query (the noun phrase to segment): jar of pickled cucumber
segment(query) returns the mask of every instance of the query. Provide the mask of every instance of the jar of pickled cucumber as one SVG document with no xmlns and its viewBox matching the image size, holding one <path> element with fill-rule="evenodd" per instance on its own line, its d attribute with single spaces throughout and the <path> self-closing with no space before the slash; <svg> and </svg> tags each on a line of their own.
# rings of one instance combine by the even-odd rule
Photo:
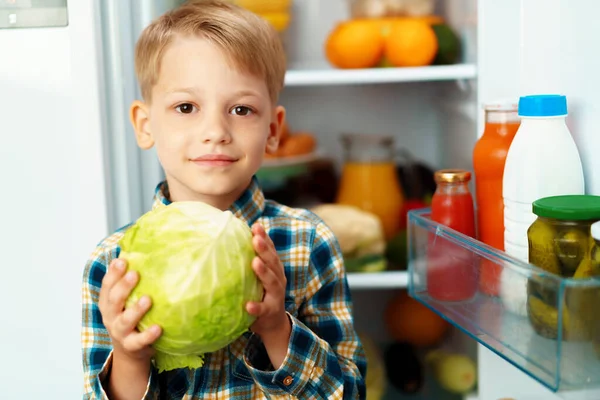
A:
<svg viewBox="0 0 600 400">
<path fill-rule="evenodd" d="M 594 262 L 600 264 L 600 221 L 592 224 L 590 228 L 591 238 L 593 242 L 593 247 L 591 253 L 591 257 Z"/>
<path fill-rule="evenodd" d="M 591 234 L 591 225 L 600 220 L 600 196 L 582 195 L 564 195 L 542 198 L 533 203 L 533 213 L 538 217 L 528 229 L 529 263 L 558 276 L 565 278 L 582 279 L 600 276 L 600 263 L 595 262 L 595 250 L 596 244 Z M 591 319 L 593 315 L 592 309 L 600 303 L 600 293 L 591 294 L 589 288 L 580 288 L 576 286 L 568 286 L 563 296 L 556 281 L 546 280 L 537 275 L 529 279 L 527 290 L 528 294 L 527 306 L 529 319 L 537 333 L 545 337 L 555 339 L 558 335 L 558 305 L 564 301 L 562 324 L 563 340 L 578 341 L 591 339 Z M 600 260 L 600 249 L 598 255 Z"/>
<path fill-rule="evenodd" d="M 600 266 L 600 222 L 596 222 L 591 225 L 591 235 L 594 242 L 594 246 L 591 252 L 591 255 L 593 266 L 597 268 Z M 594 327 L 592 334 L 592 340 L 594 351 L 597 357 L 600 358 L 600 316 L 596 315 Z"/>
</svg>

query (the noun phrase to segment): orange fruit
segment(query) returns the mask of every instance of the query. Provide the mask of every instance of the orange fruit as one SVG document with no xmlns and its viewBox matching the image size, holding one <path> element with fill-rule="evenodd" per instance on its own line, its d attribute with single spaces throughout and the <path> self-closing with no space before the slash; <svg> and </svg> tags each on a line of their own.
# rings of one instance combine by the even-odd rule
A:
<svg viewBox="0 0 600 400">
<path fill-rule="evenodd" d="M 405 291 L 403 291 L 391 299 L 386 307 L 384 316 L 387 329 L 392 338 L 397 341 L 405 341 L 417 347 L 429 347 L 437 345 L 445 336 L 450 327 L 449 323 L 428 308 L 409 296 Z"/>
<path fill-rule="evenodd" d="M 378 25 L 366 20 L 350 20 L 338 24 L 328 36 L 325 45 L 325 54 L 330 63 L 336 67 L 345 69 L 368 68 L 376 66 L 382 57 L 384 49 L 384 40 Z"/>
<path fill-rule="evenodd" d="M 436 15 L 426 15 L 428 16 L 414 17 L 410 17 L 416 20 L 420 20 L 427 23 L 427 24 L 432 25 L 440 24 L 444 23 L 444 18 L 441 17 Z"/>
<path fill-rule="evenodd" d="M 307 132 L 297 132 L 296 134 L 290 135 L 284 143 L 280 146 L 279 151 L 279 155 L 285 157 L 296 156 L 308 154 L 314 151 L 316 147 L 316 138 L 311 133 Z"/>
<path fill-rule="evenodd" d="M 391 64 L 398 67 L 416 67 L 429 65 L 433 62 L 438 50 L 438 44 L 437 37 L 432 27 L 425 21 L 416 19 L 412 20 L 406 19 L 390 24 L 389 31 L 385 37 L 385 55 Z"/>
</svg>

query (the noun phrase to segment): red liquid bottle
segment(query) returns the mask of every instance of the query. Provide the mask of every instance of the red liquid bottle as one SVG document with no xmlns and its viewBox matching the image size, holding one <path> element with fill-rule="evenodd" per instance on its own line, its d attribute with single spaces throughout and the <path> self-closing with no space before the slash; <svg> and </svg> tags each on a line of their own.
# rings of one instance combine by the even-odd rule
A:
<svg viewBox="0 0 600 400">
<path fill-rule="evenodd" d="M 427 281 L 427 291 L 432 298 L 442 301 L 461 301 L 468 300 L 477 293 L 479 269 L 474 256 L 470 251 L 451 241 L 441 236 L 433 234 L 430 238 L 428 250 Z M 435 173 L 435 178 L 437 185 L 436 191 L 432 199 L 431 214 L 432 220 L 473 238 L 476 236 L 473 199 L 468 184 L 472 176 L 468 171 L 460 170 L 440 170 Z"/>
</svg>

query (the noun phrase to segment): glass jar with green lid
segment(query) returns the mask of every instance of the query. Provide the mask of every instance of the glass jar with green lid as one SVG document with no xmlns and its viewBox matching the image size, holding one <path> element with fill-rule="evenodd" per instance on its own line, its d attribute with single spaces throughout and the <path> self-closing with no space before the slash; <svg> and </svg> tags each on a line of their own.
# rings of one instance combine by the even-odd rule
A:
<svg viewBox="0 0 600 400">
<path fill-rule="evenodd" d="M 581 262 L 590 257 L 590 252 L 594 242 L 591 236 L 591 225 L 595 222 L 600 221 L 600 196 L 582 195 L 566 195 L 542 198 L 533 203 L 533 213 L 538 217 L 528 229 L 529 255 L 529 262 L 545 270 L 564 277 L 573 277 Z"/>
<path fill-rule="evenodd" d="M 591 252 L 592 264 L 596 267 L 600 266 L 600 222 L 596 222 L 591 225 L 591 235 L 594 242 L 594 246 Z M 597 357 L 600 358 L 600 320 L 599 323 L 593 325 L 595 328 L 592 333 L 592 341 L 594 350 Z M 600 319 L 598 316 L 597 319 Z"/>
<path fill-rule="evenodd" d="M 592 224 L 590 229 L 591 237 L 594 243 L 594 247 L 591 253 L 591 257 L 594 262 L 600 264 L 600 221 Z"/>
<path fill-rule="evenodd" d="M 591 225 L 600 220 L 600 196 L 582 195 L 564 195 L 542 198 L 533 203 L 533 213 L 538 217 L 528 229 L 529 263 L 546 271 L 564 278 L 583 279 L 600 275 L 600 263 L 594 262 L 592 255 L 595 243 L 591 234 Z M 591 295 L 581 288 L 568 286 L 564 294 L 558 285 L 539 279 L 528 281 L 528 298 L 527 305 L 529 318 L 538 334 L 550 338 L 557 338 L 558 309 L 563 309 L 563 340 L 589 340 L 591 333 L 589 327 L 593 313 L 592 308 L 600 304 L 600 298 L 595 293 Z M 566 307 L 559 307 L 562 302 Z"/>
</svg>

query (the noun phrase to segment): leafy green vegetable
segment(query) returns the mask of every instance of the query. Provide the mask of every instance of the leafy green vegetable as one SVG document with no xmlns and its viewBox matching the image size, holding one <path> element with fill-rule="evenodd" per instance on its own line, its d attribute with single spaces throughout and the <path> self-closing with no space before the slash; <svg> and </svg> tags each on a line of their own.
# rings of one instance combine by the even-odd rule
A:
<svg viewBox="0 0 600 400">
<path fill-rule="evenodd" d="M 228 211 L 224 212 L 206 204 L 198 202 L 177 202 L 154 209 L 142 216 L 125 233 L 120 242 L 122 258 L 127 260 L 129 269 L 139 272 L 140 279 L 127 301 L 126 306 L 132 306 L 142 295 L 149 295 L 153 305 L 140 322 L 137 328 L 142 331 L 155 324 L 161 326 L 163 335 L 153 344 L 156 351 L 155 363 L 159 372 L 180 368 L 200 368 L 203 364 L 203 354 L 221 349 L 237 339 L 250 327 L 255 318 L 248 314 L 245 308 L 247 301 L 261 301 L 263 294 L 263 287 L 251 267 L 255 254 L 252 244 L 252 234 L 248 225 Z"/>
</svg>

